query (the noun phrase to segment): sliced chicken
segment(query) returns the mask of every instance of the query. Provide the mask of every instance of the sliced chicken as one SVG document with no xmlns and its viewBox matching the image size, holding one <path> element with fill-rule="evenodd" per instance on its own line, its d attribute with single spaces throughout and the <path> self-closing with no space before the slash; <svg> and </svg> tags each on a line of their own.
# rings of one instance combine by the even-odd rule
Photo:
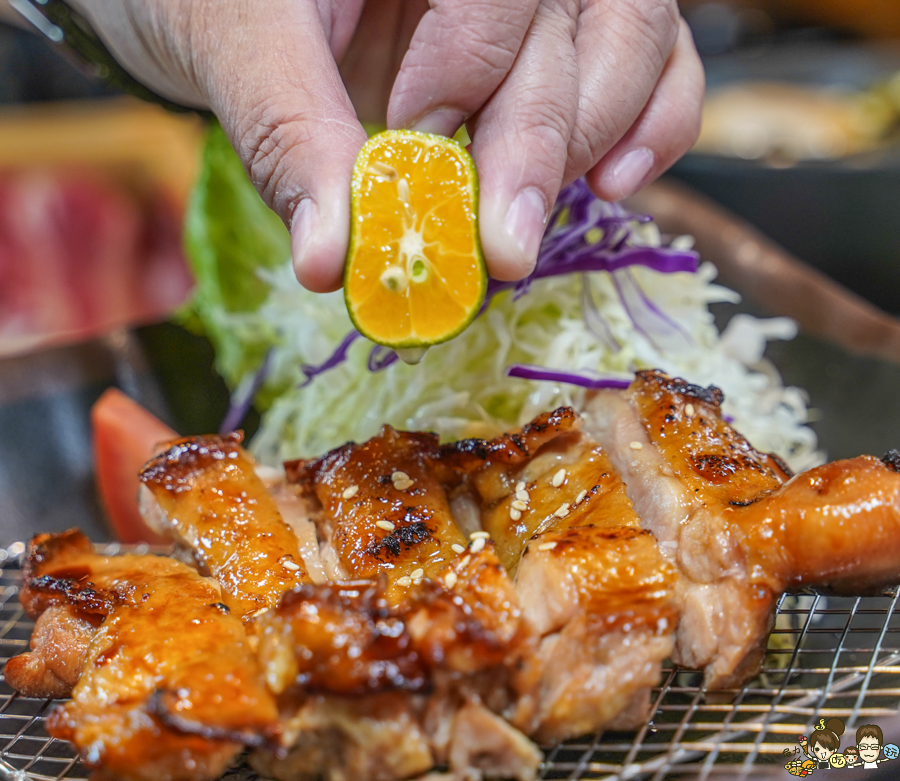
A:
<svg viewBox="0 0 900 781">
<path fill-rule="evenodd" d="M 540 678 L 532 695 L 528 733 L 550 743 L 613 726 L 625 728 L 646 716 L 650 689 L 658 683 L 662 662 L 671 651 L 677 616 L 673 601 L 675 570 L 662 559 L 653 536 L 643 530 L 622 482 L 603 450 L 580 430 L 580 421 L 572 414 L 561 416 L 567 422 L 525 459 L 496 463 L 487 448 L 481 465 L 469 461 L 470 477 L 482 500 L 484 526 L 497 541 L 507 567 L 516 573 L 516 591 L 525 616 L 542 639 L 536 659 Z"/>
<path fill-rule="evenodd" d="M 414 656 L 424 664 L 424 677 L 418 683 L 429 691 L 415 712 L 435 763 L 445 763 L 460 712 L 471 706 L 509 715 L 523 687 L 530 685 L 525 660 L 532 656 L 533 634 L 521 617 L 513 587 L 492 546 L 477 535 L 470 546 L 454 519 L 444 482 L 461 480 L 456 464 L 470 458 L 468 453 L 458 448 L 449 459 L 433 435 L 401 433 L 385 426 L 378 436 L 360 445 L 350 444 L 313 461 L 287 464 L 288 476 L 309 495 L 314 495 L 322 508 L 316 518 L 321 535 L 330 540 L 343 569 L 353 578 L 383 578 L 385 599 L 393 621 L 403 620 Z M 482 765 L 515 766 L 517 756 L 525 764 L 512 775 L 531 778 L 539 761 L 539 752 L 527 739 L 502 720 L 486 716 L 481 721 L 496 733 L 489 741 L 506 759 L 483 752 Z M 311 642 L 301 640 L 309 606 L 302 614 L 291 616 L 293 647 L 309 649 Z M 502 449 L 515 448 L 515 458 L 528 457 L 514 434 L 504 438 Z M 380 686 L 364 662 L 355 668 L 370 685 Z M 259 621 L 268 626 L 285 610 L 285 603 L 272 615 Z M 389 668 L 396 673 L 402 668 L 402 653 Z M 332 767 L 322 771 L 332 777 L 341 770 Z M 316 703 L 317 718 L 321 718 L 324 703 Z M 298 681 L 303 677 L 290 668 L 290 675 Z M 365 652 L 356 650 L 354 656 L 365 660 Z M 388 669 L 386 660 L 379 661 L 379 670 Z M 524 754 L 514 747 L 530 746 Z M 346 695 L 339 686 L 332 693 Z M 403 677 L 400 688 L 411 683 Z"/>
<path fill-rule="evenodd" d="M 288 476 L 307 496 L 315 496 L 323 510 L 316 518 L 321 537 L 328 540 L 347 575 L 352 578 L 386 577 L 389 597 L 392 601 L 402 600 L 410 582 L 415 579 L 436 577 L 456 554 L 452 546 L 464 547 L 467 541 L 454 523 L 446 492 L 433 473 L 433 465 L 438 452 L 438 438 L 431 434 L 398 432 L 386 425 L 377 436 L 362 444 L 348 444 L 312 461 L 286 464 Z"/>
<path fill-rule="evenodd" d="M 659 538 L 662 552 L 679 569 L 678 598 L 681 614 L 673 660 L 684 666 L 704 669 L 707 688 L 737 686 L 759 670 L 772 624 L 775 602 L 783 589 L 803 585 L 832 586 L 886 583 L 900 579 L 900 476 L 878 460 L 867 457 L 829 464 L 793 478 L 781 459 L 757 451 L 722 418 L 722 392 L 715 388 L 701 388 L 654 371 L 640 372 L 627 393 L 601 392 L 588 404 L 586 427 L 606 448 L 625 482 L 643 526 Z"/>
<path fill-rule="evenodd" d="M 495 767 L 508 768 L 510 777 L 533 779 L 541 754 L 532 743 L 492 711 L 502 712 L 514 704 L 520 677 L 525 676 L 523 662 L 533 654 L 532 635 L 520 617 L 510 581 L 489 547 L 454 558 L 440 580 L 426 580 L 409 588 L 406 599 L 399 604 L 388 601 L 383 587 L 370 580 L 322 586 L 305 586 L 286 595 L 279 606 L 256 619 L 259 652 L 270 688 L 277 693 L 286 725 L 287 758 L 265 749 L 257 752 L 254 765 L 278 779 L 311 778 L 404 778 L 447 762 L 459 778 Z M 453 740 L 476 711 L 485 730 L 483 752 L 462 766 Z M 310 750 L 327 744 L 332 750 Z"/>
<path fill-rule="evenodd" d="M 87 538 L 76 530 L 57 535 L 38 535 L 28 549 L 21 600 L 28 614 L 41 622 L 41 638 L 30 652 L 9 662 L 5 673 L 10 684 L 26 693 L 57 696 L 71 695 L 72 701 L 53 711 L 46 725 L 52 736 L 72 742 L 99 777 L 141 781 L 217 779 L 245 745 L 275 740 L 280 730 L 274 699 L 264 686 L 260 668 L 241 623 L 222 602 L 220 587 L 181 563 L 166 557 L 127 555 L 106 558 L 95 554 Z M 41 669 L 53 675 L 49 687 L 40 682 Z"/>
<path fill-rule="evenodd" d="M 225 591 L 225 602 L 245 621 L 276 604 L 283 593 L 310 580 L 300 552 L 298 538 L 280 515 L 275 500 L 255 471 L 253 459 L 241 446 L 242 434 L 237 432 L 224 436 L 207 436 L 181 439 L 147 463 L 140 475 L 143 484 L 149 488 L 161 511 L 162 531 L 189 549 L 201 570 L 214 576 Z"/>
<path fill-rule="evenodd" d="M 283 781 L 381 781 L 420 777 L 443 765 L 453 781 L 476 781 L 483 777 L 535 778 L 541 754 L 528 737 L 550 742 L 609 728 L 628 729 L 644 719 L 666 655 L 688 667 L 703 667 L 708 688 L 737 684 L 756 671 L 763 654 L 776 600 L 782 589 L 810 585 L 838 590 L 869 588 L 900 579 L 900 453 L 836 462 L 792 478 L 780 459 L 757 451 L 721 417 L 721 392 L 644 371 L 627 392 L 598 393 L 583 418 L 563 407 L 493 441 L 469 440 L 443 445 L 431 434 L 397 432 L 387 426 L 369 442 L 344 446 L 317 459 L 286 464 L 287 476 L 262 473 L 240 445 L 240 434 L 180 440 L 142 470 L 159 525 L 190 550 L 207 579 L 174 560 L 151 557 L 98 557 L 78 533 L 38 539 L 30 552 L 21 602 L 38 621 L 30 652 L 8 663 L 7 680 L 28 694 L 75 697 L 50 723 L 52 734 L 69 739 L 105 774 L 129 779 L 207 779 L 221 771 L 243 744 L 253 748 L 252 763 L 264 775 Z"/>
</svg>

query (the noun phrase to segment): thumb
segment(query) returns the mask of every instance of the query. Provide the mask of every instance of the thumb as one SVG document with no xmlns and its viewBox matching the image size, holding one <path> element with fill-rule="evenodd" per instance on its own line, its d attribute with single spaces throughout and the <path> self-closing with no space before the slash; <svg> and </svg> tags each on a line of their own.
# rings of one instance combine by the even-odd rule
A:
<svg viewBox="0 0 900 781">
<path fill-rule="evenodd" d="M 323 292 L 339 288 L 348 244 L 350 187 L 354 161 L 366 138 L 342 82 L 314 2 L 271 1 L 254 5 L 248 18 L 217 19 L 215 28 L 205 19 L 205 30 L 217 29 L 219 36 L 207 43 L 206 89 L 210 104 L 238 152 L 252 180 L 266 203 L 282 218 L 291 230 L 294 267 L 299 281 L 312 291 Z M 234 14 L 235 4 L 216 4 L 212 13 Z"/>
</svg>

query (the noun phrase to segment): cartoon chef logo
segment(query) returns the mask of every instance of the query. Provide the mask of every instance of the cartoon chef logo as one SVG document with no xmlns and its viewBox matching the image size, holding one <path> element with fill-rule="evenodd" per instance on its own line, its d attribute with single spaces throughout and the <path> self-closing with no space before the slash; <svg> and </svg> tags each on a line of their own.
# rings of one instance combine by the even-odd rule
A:
<svg viewBox="0 0 900 781">
<path fill-rule="evenodd" d="M 786 756 L 797 756 L 784 766 L 792 776 L 806 776 L 822 770 L 874 769 L 884 762 L 896 759 L 900 756 L 900 747 L 892 743 L 885 745 L 881 728 L 873 724 L 861 725 L 856 732 L 856 744 L 845 747 L 843 753 L 839 752 L 841 737 L 844 733 L 844 724 L 839 718 L 826 719 L 822 718 L 818 722 L 809 740 L 804 734 L 798 738 L 799 749 L 795 748 L 792 753 L 788 748 L 784 752 Z"/>
</svg>

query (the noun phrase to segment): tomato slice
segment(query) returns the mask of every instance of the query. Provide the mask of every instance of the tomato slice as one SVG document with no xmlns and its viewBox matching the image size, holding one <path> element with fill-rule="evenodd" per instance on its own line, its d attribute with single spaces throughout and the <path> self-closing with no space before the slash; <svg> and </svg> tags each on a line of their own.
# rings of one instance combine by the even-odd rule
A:
<svg viewBox="0 0 900 781">
<path fill-rule="evenodd" d="M 178 437 L 177 433 L 139 404 L 114 387 L 104 392 L 93 406 L 91 416 L 94 442 L 95 472 L 100 497 L 110 525 L 117 539 L 122 542 L 164 544 L 169 542 L 147 526 L 140 514 L 138 504 L 139 481 L 138 474 L 143 465 L 158 451 L 160 444 Z"/>
</svg>

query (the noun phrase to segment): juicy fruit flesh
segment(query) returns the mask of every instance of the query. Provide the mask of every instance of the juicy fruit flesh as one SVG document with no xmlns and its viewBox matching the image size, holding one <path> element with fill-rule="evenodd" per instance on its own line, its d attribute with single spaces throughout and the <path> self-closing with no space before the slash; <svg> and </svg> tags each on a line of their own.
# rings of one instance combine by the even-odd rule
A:
<svg viewBox="0 0 900 781">
<path fill-rule="evenodd" d="M 414 346 L 439 342 L 456 334 L 475 316 L 484 294 L 484 277 L 477 240 L 475 172 L 463 149 L 446 139 L 419 134 L 388 134 L 386 138 L 375 137 L 360 156 L 354 178 L 353 238 L 345 290 L 351 316 L 361 331 L 375 341 L 393 346 Z"/>
</svg>

